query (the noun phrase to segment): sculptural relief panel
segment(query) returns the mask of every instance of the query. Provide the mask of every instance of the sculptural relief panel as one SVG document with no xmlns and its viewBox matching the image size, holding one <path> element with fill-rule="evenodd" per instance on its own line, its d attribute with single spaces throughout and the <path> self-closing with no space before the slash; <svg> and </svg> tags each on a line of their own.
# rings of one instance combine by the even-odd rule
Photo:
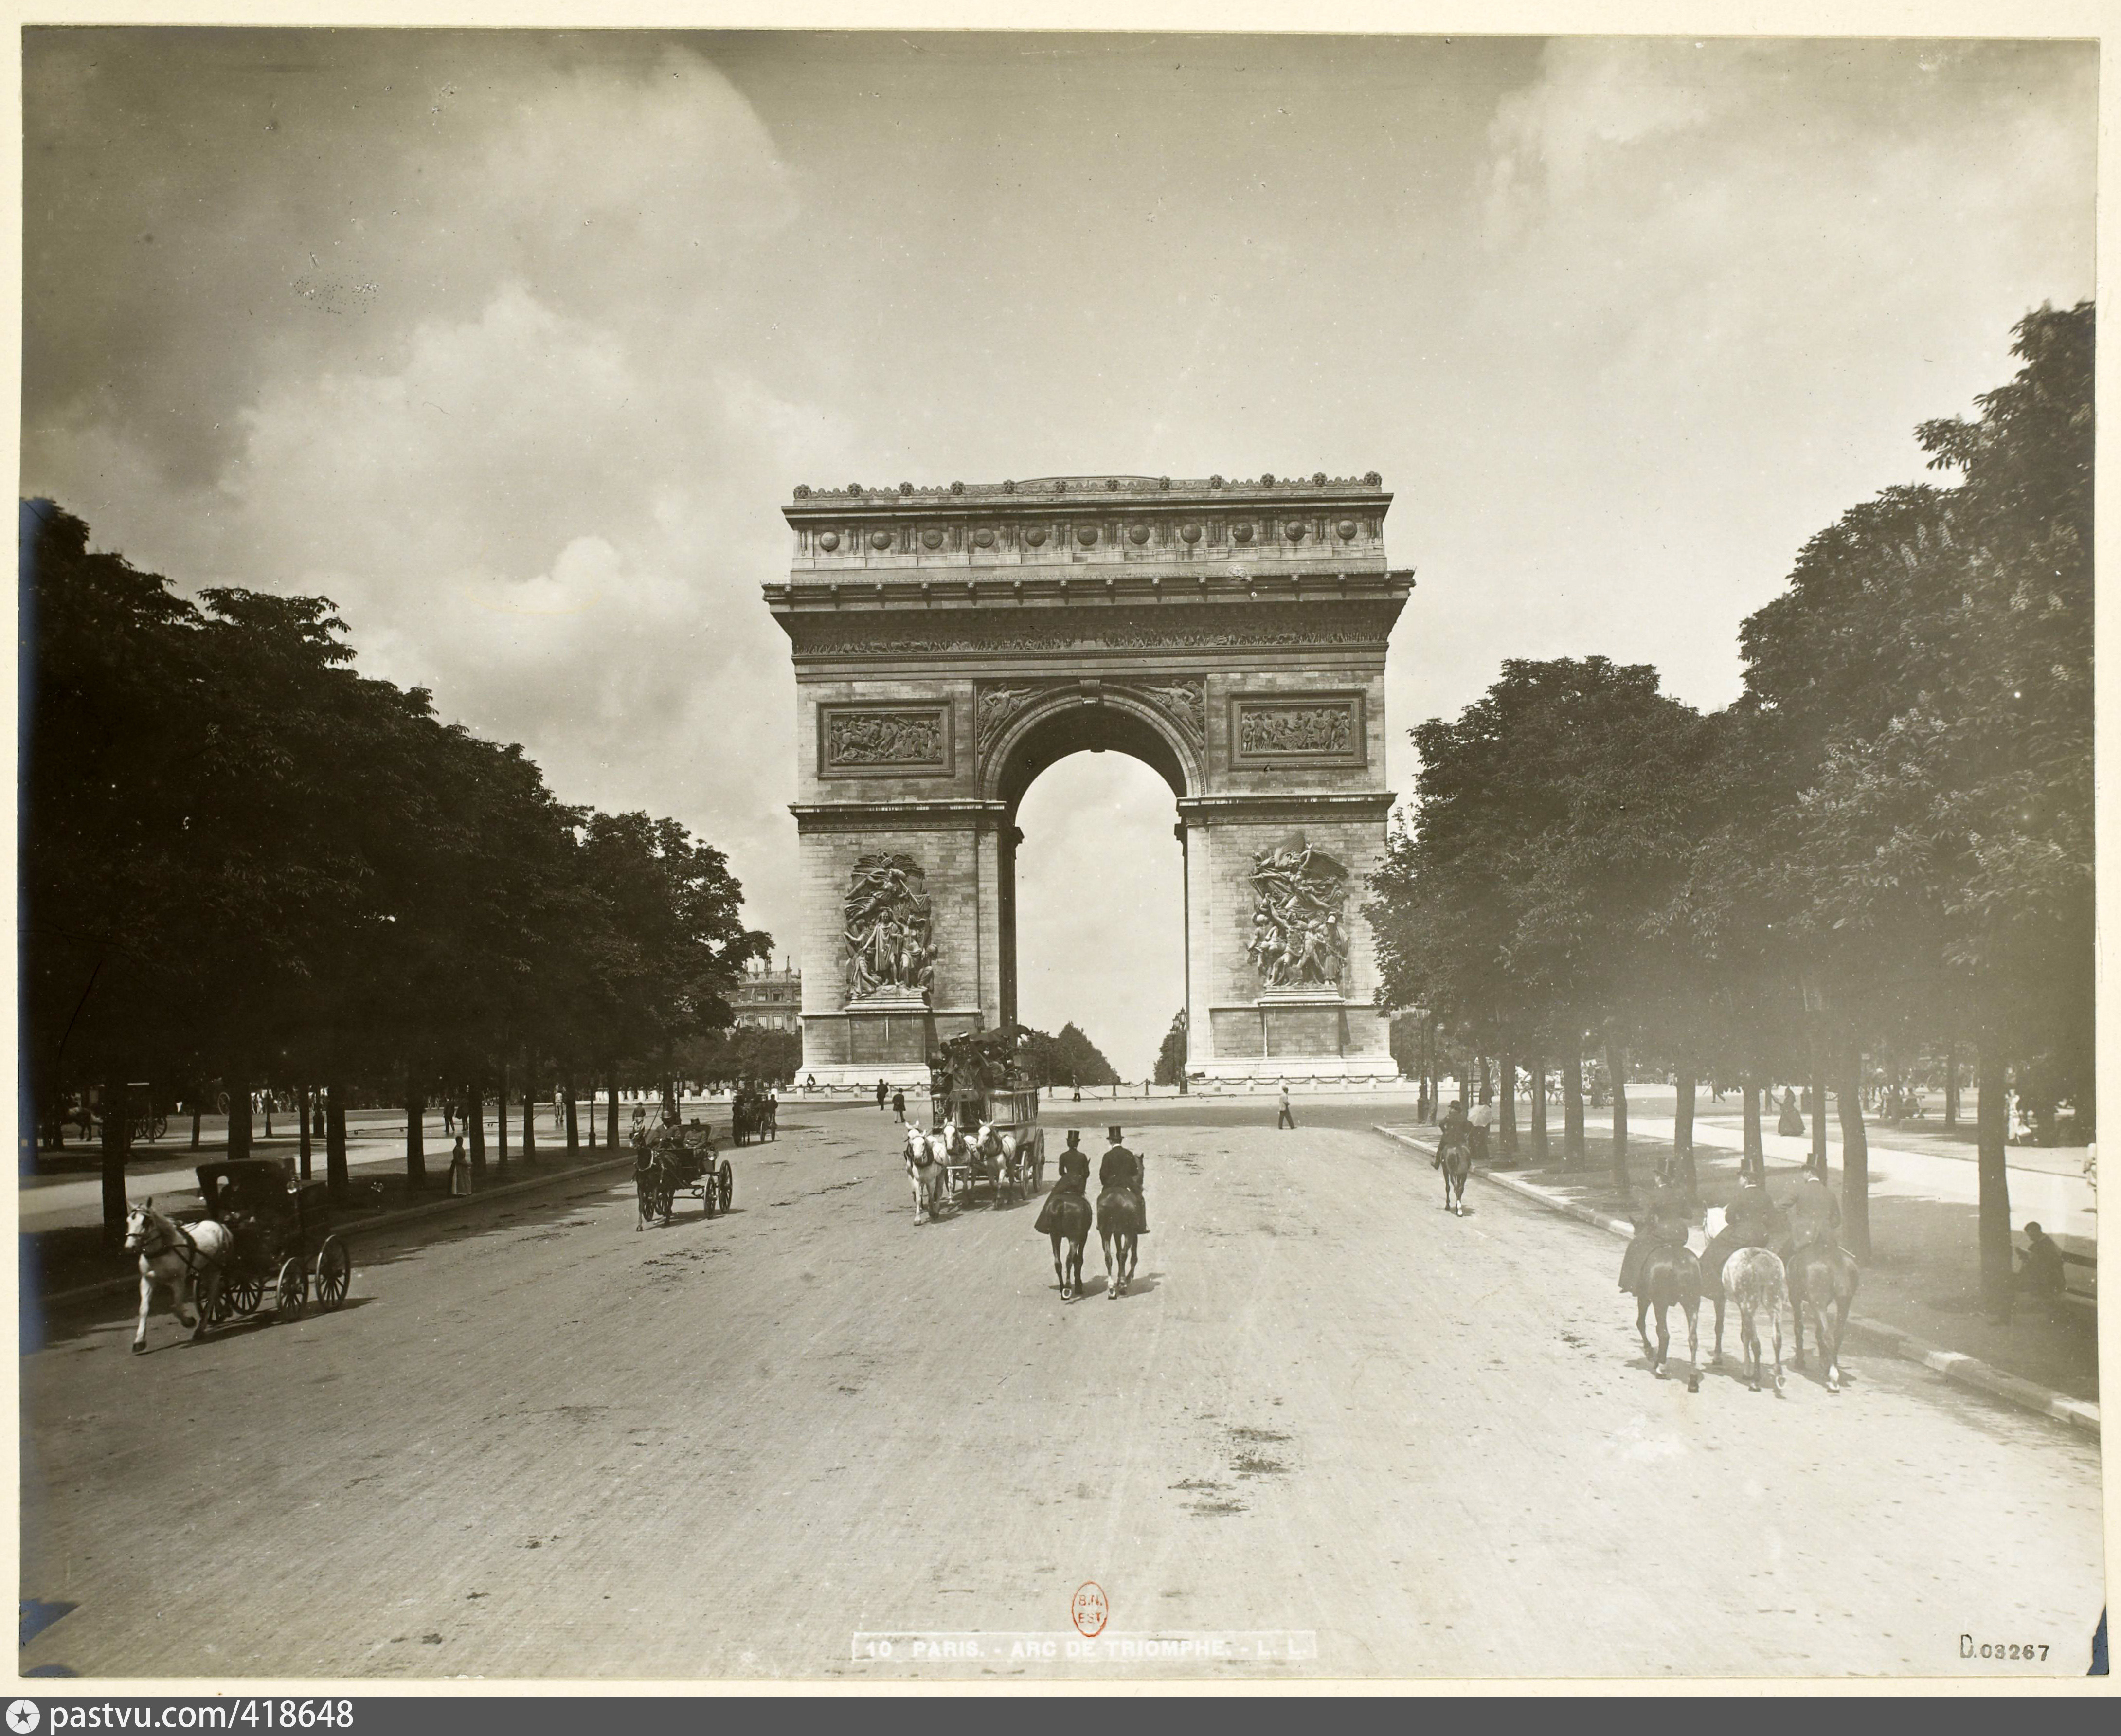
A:
<svg viewBox="0 0 2121 1736">
<path fill-rule="evenodd" d="M 1347 869 L 1335 859 L 1312 847 L 1300 831 L 1254 855 L 1250 880 L 1255 901 L 1247 952 L 1257 968 L 1261 991 L 1316 989 L 1338 992 L 1348 975 L 1349 947 L 1345 910 L 1350 875 Z"/>
<path fill-rule="evenodd" d="M 1236 696 L 1231 700 L 1230 742 L 1232 764 L 1242 768 L 1312 765 L 1357 766 L 1367 763 L 1364 698 L 1359 692 L 1328 694 L 1280 695 L 1270 698 Z"/>
<path fill-rule="evenodd" d="M 942 703 L 886 706 L 821 705 L 818 708 L 818 766 L 820 777 L 874 775 L 949 776 L 953 765 L 949 707 Z"/>
<path fill-rule="evenodd" d="M 878 1000 L 928 1001 L 933 991 L 935 966 L 932 910 L 922 867 L 911 855 L 878 852 L 863 856 L 855 865 L 844 902 L 846 984 L 850 1005 Z"/>
</svg>

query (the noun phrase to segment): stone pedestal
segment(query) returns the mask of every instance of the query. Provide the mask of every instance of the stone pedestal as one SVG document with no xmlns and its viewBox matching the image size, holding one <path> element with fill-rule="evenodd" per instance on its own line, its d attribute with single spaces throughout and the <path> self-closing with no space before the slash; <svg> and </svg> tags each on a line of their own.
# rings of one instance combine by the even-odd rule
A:
<svg viewBox="0 0 2121 1736">
<path fill-rule="evenodd" d="M 938 1040 L 1015 1019 L 1014 871 L 1017 805 L 1037 773 L 1064 755 L 1090 747 L 1130 753 L 1157 769 L 1173 791 L 1185 864 L 1189 1071 L 1210 1078 L 1373 1078 L 1393 1074 L 1363 901 L 1393 799 L 1383 780 L 1385 644 L 1412 582 L 1386 565 L 1382 526 L 1391 498 L 1372 478 L 1233 483 L 1101 476 L 911 491 L 800 491 L 785 512 L 797 544 L 789 582 L 767 586 L 767 602 L 790 635 L 797 676 L 805 1068 L 823 1084 L 914 1080 Z"/>
</svg>

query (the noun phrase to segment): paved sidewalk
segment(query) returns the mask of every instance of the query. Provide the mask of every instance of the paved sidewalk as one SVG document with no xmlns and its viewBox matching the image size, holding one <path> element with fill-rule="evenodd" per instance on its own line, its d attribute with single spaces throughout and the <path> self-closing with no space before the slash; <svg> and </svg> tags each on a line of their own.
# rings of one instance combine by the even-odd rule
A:
<svg viewBox="0 0 2121 1736">
<path fill-rule="evenodd" d="M 2027 1220 L 2039 1221 L 2049 1235 L 2080 1239 L 2086 1253 L 2096 1246 L 2096 1198 L 2082 1174 L 2027 1162 L 2030 1159 L 2053 1160 L 2056 1152 L 2036 1147 L 2009 1147 L 2007 1158 L 2012 1229 L 2018 1232 Z M 1909 1197 L 1979 1205 L 1979 1168 L 1970 1150 L 1967 1157 L 1945 1156 L 1895 1141 L 1891 1129 L 1867 1133 L 1872 1198 Z M 1697 1118 L 1692 1133 L 1698 1155 L 1703 1146 L 1737 1153 L 1743 1149 L 1743 1127 Z M 1777 1135 L 1770 1127 L 1762 1129 L 1763 1151 L 1769 1161 L 1802 1166 L 1810 1154 L 1808 1137 Z M 1675 1129 L 1671 1119 L 1643 1116 L 1630 1111 L 1629 1141 L 1647 1137 L 1670 1146 Z M 1828 1152 L 1829 1169 L 1839 1171 L 1842 1142 L 1839 1126 L 1830 1114 Z M 1587 1119 L 1587 1127 L 1610 1136 L 1611 1115 Z"/>
<path fill-rule="evenodd" d="M 1870 1211 L 1872 1252 L 1862 1268 L 1858 1310 L 1923 1342 L 1988 1363 L 2007 1374 L 2091 1403 L 2100 1398 L 2096 1310 L 2073 1303 L 2019 1307 L 2007 1321 L 1992 1320 L 1983 1310 L 1979 1286 L 1977 1209 L 1971 1199 L 1922 1190 L 1916 1166 L 1902 1154 L 1876 1152 Z M 1564 1168 L 1558 1135 L 1552 1140 L 1547 1168 L 1513 1167 L 1493 1178 L 1516 1177 L 1599 1219 L 1629 1219 L 1634 1203 L 1620 1197 L 1611 1183 L 1610 1131 L 1587 1126 L 1587 1162 Z M 1721 1228 L 1721 1210 L 1736 1193 L 1739 1150 L 1696 1141 L 1697 1188 L 1708 1211 L 1706 1234 Z M 1803 1142 L 1768 1136 L 1767 1177 L 1771 1196 L 1784 1199 L 1802 1169 Z M 1638 1187 L 1646 1186 L 1671 1146 L 1639 1131 L 1649 1119 L 1630 1117 L 1629 1169 Z M 1436 1132 L 1431 1126 L 1387 1123 L 1386 1131 L 1433 1148 Z M 1829 1183 L 1839 1192 L 1839 1149 L 1830 1149 Z M 1937 1163 L 1947 1183 L 1967 1166 Z M 1697 1228 L 1690 1240 L 1698 1252 L 1706 1236 Z"/>
</svg>

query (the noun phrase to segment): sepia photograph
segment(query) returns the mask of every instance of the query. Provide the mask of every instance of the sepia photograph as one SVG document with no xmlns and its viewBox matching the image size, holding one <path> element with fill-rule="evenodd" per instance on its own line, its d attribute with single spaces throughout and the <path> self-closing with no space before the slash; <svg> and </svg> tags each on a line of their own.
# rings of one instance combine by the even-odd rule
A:
<svg viewBox="0 0 2121 1736">
<path fill-rule="evenodd" d="M 1620 1682 L 2104 1684 L 2107 1598 L 2100 1401 L 2093 510 L 2100 41 L 2064 35 L 1443 35 L 1233 16 L 1201 30 L 538 28 L 31 23 L 22 27 L 17 780 L 19 1692 L 257 1684 L 995 1692 Z"/>
</svg>

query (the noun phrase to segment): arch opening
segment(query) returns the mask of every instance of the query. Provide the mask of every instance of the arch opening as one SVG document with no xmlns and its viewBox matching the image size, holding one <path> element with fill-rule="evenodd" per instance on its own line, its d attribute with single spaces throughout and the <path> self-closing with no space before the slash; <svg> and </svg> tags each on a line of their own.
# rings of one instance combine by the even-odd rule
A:
<svg viewBox="0 0 2121 1736">
<path fill-rule="evenodd" d="M 1073 698 L 1033 714 L 1019 722 L 999 745 L 992 796 L 1006 805 L 1008 824 L 1014 825 L 1018 810 L 1031 784 L 1050 767 L 1075 754 L 1116 752 L 1138 759 L 1158 773 L 1176 797 L 1184 797 L 1195 780 L 1178 744 L 1149 717 L 1116 699 L 1089 703 Z"/>
<path fill-rule="evenodd" d="M 1053 756 L 1012 793 L 1010 847 L 1004 861 L 1005 1016 L 1058 1036 L 1065 1023 L 1074 1023 L 1099 1047 L 1123 1079 L 1147 1077 L 1174 1011 L 1186 1001 L 1186 883 L 1184 852 L 1173 838 L 1174 800 L 1169 772 L 1135 754 L 1075 749 Z"/>
</svg>

